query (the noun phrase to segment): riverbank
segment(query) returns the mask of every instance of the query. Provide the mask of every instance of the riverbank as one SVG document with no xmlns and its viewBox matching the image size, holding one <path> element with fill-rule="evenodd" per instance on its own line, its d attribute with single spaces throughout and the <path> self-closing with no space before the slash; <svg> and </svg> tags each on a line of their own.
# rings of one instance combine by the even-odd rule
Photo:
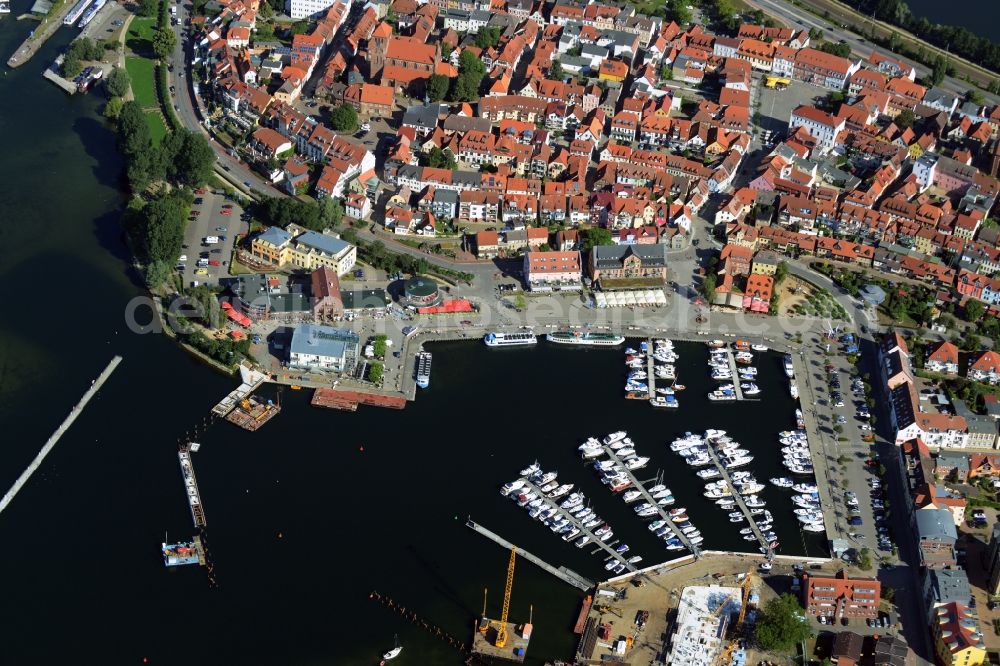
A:
<svg viewBox="0 0 1000 666">
<path fill-rule="evenodd" d="M 46 17 L 42 19 L 41 23 L 35 28 L 7 61 L 8 67 L 15 68 L 20 67 L 31 59 L 45 43 L 62 25 L 64 19 L 73 7 L 74 3 L 64 0 L 55 0 L 54 5 Z"/>
<path fill-rule="evenodd" d="M 792 4 L 839 25 L 846 25 L 848 29 L 884 43 L 893 35 L 900 46 L 906 47 L 909 52 L 899 55 L 915 59 L 920 50 L 932 57 L 940 57 L 945 59 L 954 67 L 956 77 L 964 79 L 984 89 L 988 89 L 1000 77 L 1000 73 L 994 72 L 955 54 L 935 46 L 904 29 L 859 13 L 852 8 L 836 0 L 793 0 Z M 929 58 L 925 58 L 922 64 L 929 67 Z"/>
</svg>

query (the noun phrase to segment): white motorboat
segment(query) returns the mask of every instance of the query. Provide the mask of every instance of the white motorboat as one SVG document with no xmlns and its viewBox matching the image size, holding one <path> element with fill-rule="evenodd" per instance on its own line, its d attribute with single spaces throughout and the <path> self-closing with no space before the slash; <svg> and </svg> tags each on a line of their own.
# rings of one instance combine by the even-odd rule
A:
<svg viewBox="0 0 1000 666">
<path fill-rule="evenodd" d="M 797 492 L 806 494 L 810 494 L 818 492 L 818 488 L 816 484 L 810 483 L 799 483 L 792 486 L 793 490 Z"/>
<path fill-rule="evenodd" d="M 721 476 L 721 472 L 715 467 L 711 467 L 709 468 L 705 468 L 697 471 L 697 475 L 701 478 L 706 480 L 711 479 L 717 478 Z"/>
<path fill-rule="evenodd" d="M 628 559 L 628 564 L 632 564 L 633 565 L 638 563 L 642 561 L 642 556 L 635 555 Z"/>
<path fill-rule="evenodd" d="M 615 455 L 620 459 L 624 459 L 635 455 L 636 452 L 634 448 L 630 447 L 623 447 L 615 452 Z"/>
<path fill-rule="evenodd" d="M 811 532 L 823 532 L 826 530 L 825 526 L 821 521 L 816 523 L 808 523 L 803 525 L 802 528 L 803 530 Z"/>
<path fill-rule="evenodd" d="M 521 470 L 520 475 L 523 477 L 531 477 L 541 470 L 538 462 L 537 461 L 527 468 L 523 470 Z"/>
<path fill-rule="evenodd" d="M 648 529 L 653 532 L 655 532 L 666 525 L 666 521 L 661 519 L 653 522 L 649 524 Z"/>
<path fill-rule="evenodd" d="M 626 437 L 627 433 L 624 431 L 618 431 L 610 434 L 605 437 L 603 441 L 604 444 L 609 446 L 618 441 Z"/>
<path fill-rule="evenodd" d="M 398 656 L 401 652 L 403 648 L 399 643 L 398 635 L 394 637 L 394 647 L 388 651 L 383 654 L 382 659 L 386 661 L 392 660 Z"/>
<path fill-rule="evenodd" d="M 741 388 L 743 391 L 744 395 L 749 396 L 757 395 L 761 393 L 760 389 L 757 385 L 753 383 L 747 384 L 741 384 Z"/>
<path fill-rule="evenodd" d="M 759 352 L 767 352 L 769 348 L 765 345 L 761 344 L 752 344 L 750 348 L 754 351 Z"/>
<path fill-rule="evenodd" d="M 630 503 L 637 500 L 642 496 L 642 492 L 636 489 L 634 489 L 624 493 L 623 498 L 626 503 Z"/>
<path fill-rule="evenodd" d="M 552 471 L 554 472 L 543 473 L 545 474 L 536 473 L 537 478 L 533 479 L 536 485 L 541 486 L 547 484 L 556 479 L 558 472 Z"/>
<path fill-rule="evenodd" d="M 578 540 L 575 544 L 577 548 L 581 548 L 590 542 L 590 537 L 585 535 Z"/>
<path fill-rule="evenodd" d="M 520 488 L 524 485 L 525 481 L 524 479 L 519 479 L 514 481 L 507 483 L 501 488 L 501 494 L 505 496 L 509 495 L 512 492 Z"/>
<path fill-rule="evenodd" d="M 794 485 L 794 481 L 788 477 L 777 477 L 772 479 L 771 477 L 770 482 L 774 485 L 781 488 L 790 488 Z"/>
</svg>

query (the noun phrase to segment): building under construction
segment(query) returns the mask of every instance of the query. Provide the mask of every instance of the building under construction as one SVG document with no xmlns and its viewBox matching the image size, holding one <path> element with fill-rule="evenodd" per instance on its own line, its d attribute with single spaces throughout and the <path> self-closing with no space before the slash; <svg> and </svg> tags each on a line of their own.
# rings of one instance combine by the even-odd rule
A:
<svg viewBox="0 0 1000 666">
<path fill-rule="evenodd" d="M 486 600 L 484 591 L 484 606 L 482 615 L 474 626 L 472 652 L 475 654 L 518 662 L 524 662 L 532 631 L 531 621 L 520 625 L 508 621 L 508 614 L 513 582 L 514 567 L 516 558 L 516 548 L 512 548 L 510 555 L 500 620 L 492 620 L 486 616 Z"/>
</svg>

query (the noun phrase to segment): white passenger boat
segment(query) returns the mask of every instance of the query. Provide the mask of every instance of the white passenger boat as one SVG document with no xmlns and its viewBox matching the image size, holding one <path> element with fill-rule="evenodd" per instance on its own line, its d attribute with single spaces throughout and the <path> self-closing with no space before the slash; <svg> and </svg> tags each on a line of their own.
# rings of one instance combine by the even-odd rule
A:
<svg viewBox="0 0 1000 666">
<path fill-rule="evenodd" d="M 818 522 L 814 523 L 808 523 L 803 525 L 802 528 L 803 530 L 811 532 L 823 532 L 826 530 L 825 526 L 823 522 Z"/>
<path fill-rule="evenodd" d="M 752 344 L 751 347 L 752 350 L 758 352 L 764 352 L 768 351 L 768 347 L 765 345 L 761 344 L 757 343 L 759 344 Z"/>
<path fill-rule="evenodd" d="M 794 486 L 794 482 L 791 478 L 787 477 L 778 477 L 774 478 L 770 478 L 770 482 L 774 485 L 781 488 L 790 488 Z"/>
<path fill-rule="evenodd" d="M 498 347 L 515 346 L 532 345 L 537 343 L 537 338 L 533 332 L 526 331 L 512 333 L 498 332 L 490 332 L 484 338 L 485 344 L 490 347 Z"/>
<path fill-rule="evenodd" d="M 623 493 L 623 498 L 626 503 L 630 503 L 637 500 L 642 496 L 642 492 L 636 489 L 634 489 Z"/>
</svg>

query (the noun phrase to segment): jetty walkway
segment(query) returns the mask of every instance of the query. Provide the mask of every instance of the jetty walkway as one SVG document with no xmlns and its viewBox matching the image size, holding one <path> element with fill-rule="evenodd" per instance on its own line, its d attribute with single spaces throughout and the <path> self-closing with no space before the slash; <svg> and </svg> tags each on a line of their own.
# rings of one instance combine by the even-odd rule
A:
<svg viewBox="0 0 1000 666">
<path fill-rule="evenodd" d="M 179 461 L 185 486 L 185 492 L 188 498 L 190 510 L 195 527 L 201 529 L 207 527 L 207 521 L 201 499 L 199 490 L 189 449 L 186 444 L 179 448 L 178 455 Z"/>
<path fill-rule="evenodd" d="M 656 508 L 657 512 L 660 517 L 690 552 L 696 556 L 701 552 L 698 546 L 692 543 L 686 534 L 679 529 L 669 515 L 669 512 L 664 510 L 646 489 L 642 482 L 629 470 L 625 466 L 624 462 L 618 457 L 614 449 L 602 444 L 605 452 L 613 462 L 622 469 L 631 482 L 633 487 L 641 493 L 641 497 L 648 503 Z"/>
<path fill-rule="evenodd" d="M 554 567 L 538 557 L 522 548 L 515 546 L 495 533 L 474 521 L 469 517 L 466 522 L 466 526 L 483 535 L 507 549 L 515 548 L 518 555 L 567 583 L 582 590 L 587 591 L 594 588 L 595 583 L 564 566 Z"/>
<path fill-rule="evenodd" d="M 534 492 L 538 498 L 541 498 L 546 505 L 557 510 L 558 514 L 568 521 L 574 527 L 580 530 L 579 536 L 587 536 L 589 540 L 588 545 L 594 545 L 607 552 L 611 557 L 621 561 L 629 571 L 635 571 L 637 567 L 627 562 L 628 556 L 615 550 L 612 545 L 603 541 L 589 528 L 584 527 L 583 523 L 567 510 L 560 506 L 560 501 L 566 498 L 561 498 L 554 500 L 547 498 L 545 492 L 541 491 L 540 487 L 527 479 L 524 486 Z"/>
<path fill-rule="evenodd" d="M 81 399 L 72 409 L 70 413 L 43 446 L 35 458 L 18 478 L 0 501 L 0 513 L 6 508 L 38 468 L 60 439 L 69 429 L 83 410 L 123 360 L 121 356 L 116 355 L 96 379 L 92 383 Z"/>
<path fill-rule="evenodd" d="M 768 542 L 757 525 L 755 518 L 741 494 L 734 489 L 732 478 L 728 470 L 721 462 L 713 445 L 709 442 L 708 450 L 713 463 L 732 492 L 732 496 L 740 510 L 746 518 L 753 533 L 757 538 L 761 545 L 766 551 L 765 555 L 769 557 L 773 555 L 773 551 L 770 547 Z"/>
</svg>

